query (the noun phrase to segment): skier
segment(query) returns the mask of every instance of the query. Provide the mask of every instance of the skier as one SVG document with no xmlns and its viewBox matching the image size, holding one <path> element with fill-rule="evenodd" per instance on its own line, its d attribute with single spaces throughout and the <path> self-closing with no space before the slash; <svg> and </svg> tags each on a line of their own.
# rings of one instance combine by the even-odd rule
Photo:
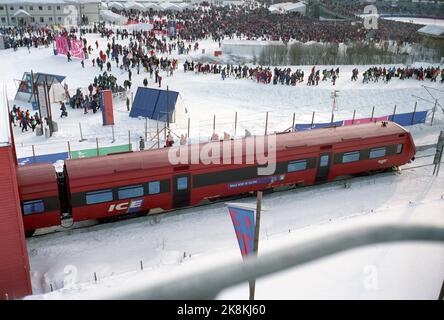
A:
<svg viewBox="0 0 444 320">
<path fill-rule="evenodd" d="M 148 82 L 147 78 L 144 78 L 143 83 L 144 87 L 147 87 L 148 83 Z"/>
</svg>

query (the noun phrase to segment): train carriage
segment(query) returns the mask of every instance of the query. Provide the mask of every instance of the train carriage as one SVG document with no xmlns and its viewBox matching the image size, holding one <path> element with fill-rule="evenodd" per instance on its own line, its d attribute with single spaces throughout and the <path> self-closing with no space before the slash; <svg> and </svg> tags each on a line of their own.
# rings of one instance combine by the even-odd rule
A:
<svg viewBox="0 0 444 320">
<path fill-rule="evenodd" d="M 410 162 L 414 156 L 416 151 L 411 135 L 403 127 L 391 122 L 372 123 L 299 132 L 277 134 L 274 144 L 271 136 L 267 136 L 262 151 L 274 146 L 276 156 L 267 159 L 273 154 L 268 150 L 262 156 L 263 161 L 254 152 L 257 141 L 265 137 L 251 137 L 244 139 L 205 143 L 198 145 L 191 145 L 71 160 L 65 161 L 62 190 L 60 198 L 74 221 L 106 218 L 124 215 L 137 215 L 197 205 L 204 202 L 247 194 L 260 190 L 273 190 L 277 188 L 311 185 L 335 180 L 336 178 L 355 174 L 385 170 Z M 274 171 L 264 175 L 259 174 L 258 169 L 269 165 L 276 167 Z M 48 182 L 54 180 L 54 172 L 45 167 L 44 173 Z M 51 216 L 53 220 L 48 220 L 41 224 L 60 223 L 60 217 Z M 29 166 L 30 181 L 35 181 L 32 173 L 33 167 Z M 38 199 L 37 195 L 27 195 L 27 199 Z M 205 155 L 208 159 L 195 160 Z M 28 223 L 33 226 L 40 225 L 36 222 Z M 183 163 L 176 163 L 180 157 Z"/>
<path fill-rule="evenodd" d="M 32 234 L 35 229 L 60 225 L 61 221 L 61 217 L 58 182 L 56 173 L 52 164 L 30 164 L 32 165 L 20 166 L 17 169 L 17 177 L 23 217 L 24 227 L 27 233 Z"/>
</svg>

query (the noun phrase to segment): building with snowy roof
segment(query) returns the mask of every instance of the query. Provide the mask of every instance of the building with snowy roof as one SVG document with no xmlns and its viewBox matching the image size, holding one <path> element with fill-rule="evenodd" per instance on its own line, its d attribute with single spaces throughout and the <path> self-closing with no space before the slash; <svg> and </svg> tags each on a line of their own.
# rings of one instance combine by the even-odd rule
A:
<svg viewBox="0 0 444 320">
<path fill-rule="evenodd" d="M 53 24 L 76 25 L 83 21 L 91 23 L 99 21 L 100 0 L 0 0 L 0 26 L 14 26 L 28 24 L 33 24 L 42 25 Z"/>
</svg>

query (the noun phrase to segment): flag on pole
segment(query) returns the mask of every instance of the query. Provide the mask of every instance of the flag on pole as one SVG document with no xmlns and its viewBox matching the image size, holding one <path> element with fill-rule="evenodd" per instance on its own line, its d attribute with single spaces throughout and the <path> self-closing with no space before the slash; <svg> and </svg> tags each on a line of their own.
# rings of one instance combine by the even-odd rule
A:
<svg viewBox="0 0 444 320">
<path fill-rule="evenodd" d="M 229 203 L 228 208 L 230 215 L 232 221 L 242 256 L 244 258 L 254 252 L 254 245 L 255 223 L 255 210 L 246 207 L 242 207 L 238 205 L 230 204 Z"/>
</svg>

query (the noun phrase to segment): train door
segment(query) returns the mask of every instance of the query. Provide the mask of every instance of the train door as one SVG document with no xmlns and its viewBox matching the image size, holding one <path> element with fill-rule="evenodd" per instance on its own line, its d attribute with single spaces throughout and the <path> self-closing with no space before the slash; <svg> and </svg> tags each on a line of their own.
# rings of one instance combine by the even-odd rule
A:
<svg viewBox="0 0 444 320">
<path fill-rule="evenodd" d="M 185 207 L 190 205 L 190 175 L 188 174 L 182 174 L 184 175 L 179 175 L 173 176 L 173 208 L 178 208 Z"/>
<path fill-rule="evenodd" d="M 327 181 L 327 180 L 329 173 L 331 162 L 331 153 L 322 153 L 324 154 L 320 154 L 317 172 L 316 177 L 316 183 L 319 183 Z"/>
</svg>

